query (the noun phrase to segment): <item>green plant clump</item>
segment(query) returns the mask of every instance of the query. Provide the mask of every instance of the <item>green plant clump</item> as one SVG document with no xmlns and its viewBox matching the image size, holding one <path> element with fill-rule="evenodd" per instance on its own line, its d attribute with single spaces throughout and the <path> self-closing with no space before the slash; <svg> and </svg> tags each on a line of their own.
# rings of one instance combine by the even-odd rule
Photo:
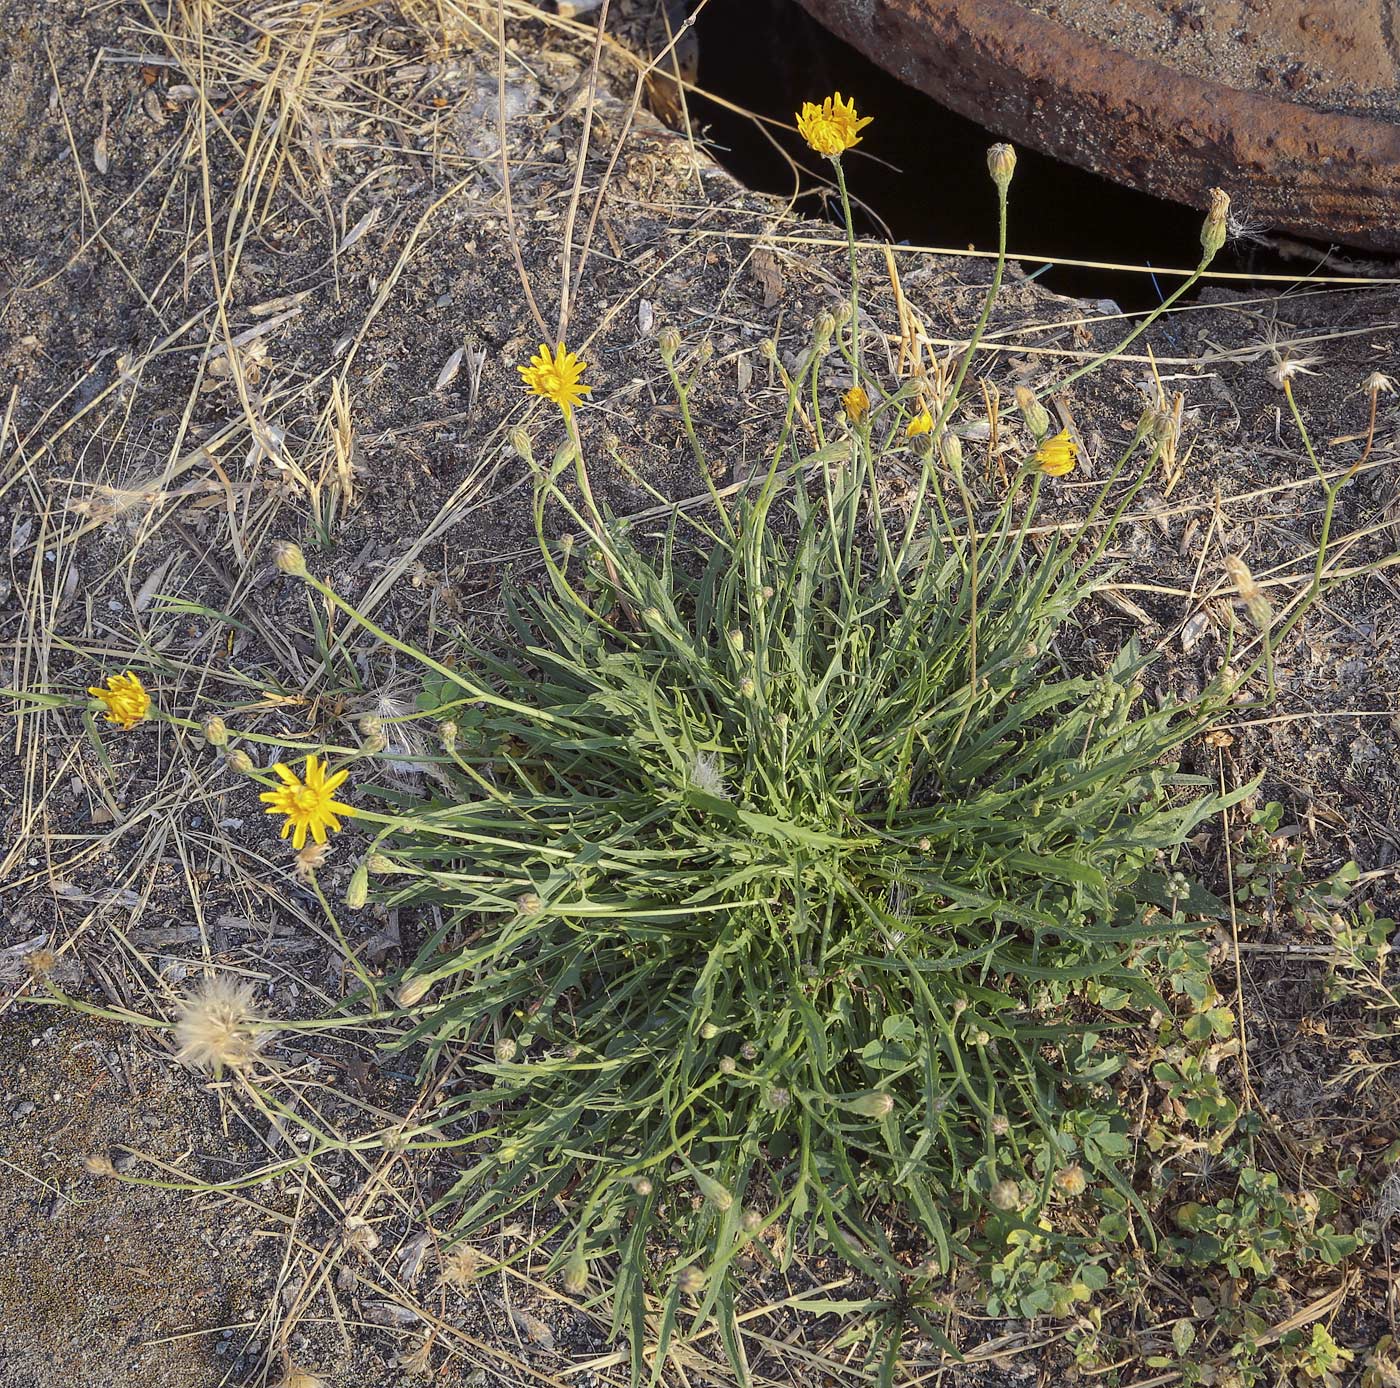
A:
<svg viewBox="0 0 1400 1388">
<path fill-rule="evenodd" d="M 463 1236 L 528 1207 L 570 1290 L 606 1284 L 640 1373 L 646 1342 L 666 1344 L 683 1309 L 701 1322 L 716 1313 L 737 1361 L 731 1270 L 737 1257 L 825 1243 L 874 1281 L 870 1318 L 892 1347 L 911 1318 L 931 1334 L 932 1280 L 968 1257 L 992 1266 L 996 1309 L 1022 1314 L 1062 1309 L 1106 1284 L 1104 1263 L 1135 1217 L 1130 1144 L 1112 1093 L 1114 1011 L 1130 1003 L 1167 1009 L 1128 954 L 1163 928 L 1153 909 L 1187 891 L 1167 860 L 1196 826 L 1230 802 L 1171 762 L 1234 688 L 1219 681 L 1190 705 L 1144 699 L 1145 657 L 1131 641 L 1096 673 L 1073 673 L 1055 646 L 1102 579 L 1115 524 L 1157 462 L 1160 434 L 1146 415 L 1076 533 L 1031 538 L 1044 477 L 1032 456 L 1004 486 L 968 476 L 947 423 L 956 402 L 956 382 L 926 440 L 909 433 L 913 386 L 882 392 L 861 366 L 854 333 L 834 340 L 874 403 L 802 454 L 792 422 L 827 353 L 828 323 L 788 382 L 788 416 L 768 470 L 738 502 L 649 534 L 590 524 L 561 481 L 571 464 L 591 505 L 578 437 L 538 477 L 536 520 L 547 581 L 510 591 L 510 654 L 467 644 L 424 699 L 449 719 L 431 801 L 408 800 L 379 843 L 392 861 L 389 900 L 435 904 L 443 920 L 401 985 L 429 1065 L 470 1045 L 472 1081 L 443 1115 L 469 1153 L 445 1206 Z M 881 505 L 881 477 L 914 463 L 915 496 L 896 523 Z M 588 549 L 550 540 L 545 523 L 562 508 L 591 536 Z M 649 1294 L 664 1306 L 658 1335 L 644 1320 Z"/>
</svg>

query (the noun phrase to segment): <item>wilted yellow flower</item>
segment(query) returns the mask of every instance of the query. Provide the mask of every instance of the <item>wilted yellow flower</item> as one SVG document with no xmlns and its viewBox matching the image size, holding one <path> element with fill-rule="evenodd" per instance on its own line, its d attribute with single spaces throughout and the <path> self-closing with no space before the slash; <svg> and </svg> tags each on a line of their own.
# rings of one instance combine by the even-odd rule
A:
<svg viewBox="0 0 1400 1388">
<path fill-rule="evenodd" d="M 553 352 L 543 343 L 528 365 L 518 368 L 529 392 L 552 401 L 568 416 L 584 396 L 591 393 L 591 387 L 581 382 L 582 373 L 587 369 L 586 364 L 559 343 Z"/>
<path fill-rule="evenodd" d="M 857 116 L 853 100 L 844 100 L 838 92 L 824 100 L 820 106 L 806 101 L 797 116 L 798 131 L 810 147 L 818 153 L 834 159 L 860 142 L 859 131 L 874 118 Z"/>
<path fill-rule="evenodd" d="M 845 392 L 841 398 L 842 405 L 848 419 L 853 423 L 859 423 L 868 413 L 870 405 L 869 398 L 865 390 L 860 385 L 855 385 Z"/>
<path fill-rule="evenodd" d="M 288 816 L 280 837 L 293 836 L 293 848 L 303 849 L 309 831 L 315 842 L 320 845 L 327 841 L 327 829 L 337 832 L 342 828 L 338 815 L 355 816 L 357 810 L 333 799 L 333 792 L 347 779 L 348 771 L 344 769 L 328 777 L 321 759 L 314 753 L 306 758 L 304 782 L 283 763 L 274 764 L 272 770 L 284 783 L 274 790 L 260 793 L 259 798 L 268 805 L 267 814 Z"/>
<path fill-rule="evenodd" d="M 151 700 L 140 679 L 128 670 L 124 674 L 108 676 L 106 688 L 99 686 L 89 687 L 87 692 L 106 705 L 106 721 L 128 731 L 147 717 L 151 704 Z"/>
<path fill-rule="evenodd" d="M 931 433 L 933 426 L 933 419 L 928 409 L 923 409 L 911 418 L 906 428 L 906 436 L 910 438 Z"/>
<path fill-rule="evenodd" d="M 1073 471 L 1077 463 L 1077 447 L 1066 429 L 1045 440 L 1036 451 L 1033 460 L 1035 466 L 1047 476 L 1062 477 Z"/>
</svg>

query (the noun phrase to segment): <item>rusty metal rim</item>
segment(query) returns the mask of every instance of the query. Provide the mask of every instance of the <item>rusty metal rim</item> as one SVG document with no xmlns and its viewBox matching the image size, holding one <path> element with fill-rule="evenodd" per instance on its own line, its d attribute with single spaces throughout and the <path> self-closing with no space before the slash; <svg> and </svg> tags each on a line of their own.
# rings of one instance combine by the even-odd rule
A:
<svg viewBox="0 0 1400 1388">
<path fill-rule="evenodd" d="M 1095 40 L 1008 0 L 797 0 L 815 18 L 899 79 L 1014 140 L 1167 199 L 1205 207 L 1208 186 L 1222 185 L 1252 217 L 1300 234 L 1383 250 L 1400 250 L 1396 189 L 1400 187 L 1400 128 L 1386 121 L 1323 111 L 1184 74 Z"/>
</svg>

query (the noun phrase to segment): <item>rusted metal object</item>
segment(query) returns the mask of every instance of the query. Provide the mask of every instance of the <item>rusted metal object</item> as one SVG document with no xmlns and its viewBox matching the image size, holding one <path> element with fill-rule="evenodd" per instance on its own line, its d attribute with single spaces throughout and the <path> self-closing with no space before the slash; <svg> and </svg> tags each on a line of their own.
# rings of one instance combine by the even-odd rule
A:
<svg viewBox="0 0 1400 1388">
<path fill-rule="evenodd" d="M 797 0 L 814 17 L 899 79 L 1016 141 L 1158 196 L 1204 207 L 1209 186 L 1222 186 L 1250 219 L 1305 235 L 1385 251 L 1400 251 L 1400 7 L 1395 0 Z"/>
</svg>

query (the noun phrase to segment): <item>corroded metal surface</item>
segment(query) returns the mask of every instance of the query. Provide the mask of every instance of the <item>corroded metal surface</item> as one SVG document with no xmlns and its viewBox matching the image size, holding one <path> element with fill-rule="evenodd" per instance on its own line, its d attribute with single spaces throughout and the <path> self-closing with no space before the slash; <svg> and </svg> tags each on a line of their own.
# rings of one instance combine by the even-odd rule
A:
<svg viewBox="0 0 1400 1388">
<path fill-rule="evenodd" d="M 1305 235 L 1382 250 L 1400 250 L 1400 60 L 1396 48 L 1399 0 L 798 0 L 813 16 L 901 80 L 1016 141 L 1165 198 L 1205 206 L 1207 187 L 1223 186 L 1249 218 Z"/>
</svg>

